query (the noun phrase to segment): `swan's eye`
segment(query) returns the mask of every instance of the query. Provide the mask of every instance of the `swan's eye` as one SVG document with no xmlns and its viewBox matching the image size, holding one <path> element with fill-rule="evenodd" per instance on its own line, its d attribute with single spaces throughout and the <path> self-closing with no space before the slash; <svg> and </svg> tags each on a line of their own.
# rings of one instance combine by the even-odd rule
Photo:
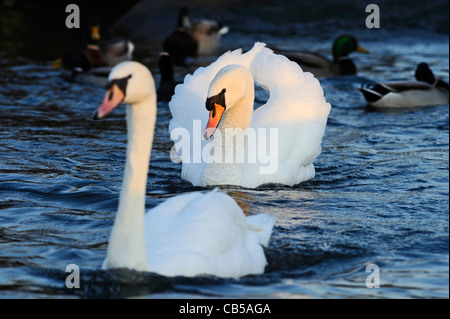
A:
<svg viewBox="0 0 450 319">
<path fill-rule="evenodd" d="M 107 90 L 111 89 L 113 85 L 117 85 L 117 86 L 122 92 L 125 96 L 126 90 L 126 86 L 127 88 L 128 81 L 132 76 L 131 74 L 126 77 L 112 80 L 107 83 L 106 88 Z M 110 95 L 109 98 L 110 100 L 112 97 L 112 95 Z"/>
<path fill-rule="evenodd" d="M 214 96 L 207 98 L 205 105 L 207 110 L 209 111 L 213 111 L 212 115 L 214 118 L 215 112 L 215 104 L 221 105 L 222 107 L 226 108 L 225 98 L 225 94 L 226 90 L 225 87 L 220 93 Z"/>
</svg>

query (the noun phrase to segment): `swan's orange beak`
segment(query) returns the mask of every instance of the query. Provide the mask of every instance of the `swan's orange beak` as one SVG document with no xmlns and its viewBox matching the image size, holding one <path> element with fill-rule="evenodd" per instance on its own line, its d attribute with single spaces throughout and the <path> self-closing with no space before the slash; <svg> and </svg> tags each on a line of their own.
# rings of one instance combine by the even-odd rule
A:
<svg viewBox="0 0 450 319">
<path fill-rule="evenodd" d="M 102 118 L 108 114 L 121 103 L 122 103 L 125 97 L 125 96 L 121 89 L 115 84 L 110 87 L 111 88 L 107 90 L 103 101 L 96 111 L 94 111 L 93 118 L 97 120 Z"/>
<path fill-rule="evenodd" d="M 210 112 L 209 117 L 209 119 L 205 129 L 203 133 L 203 137 L 205 140 L 209 140 L 214 133 L 218 126 L 225 110 L 225 107 L 219 104 L 215 103 L 214 102 L 214 106 Z"/>
</svg>

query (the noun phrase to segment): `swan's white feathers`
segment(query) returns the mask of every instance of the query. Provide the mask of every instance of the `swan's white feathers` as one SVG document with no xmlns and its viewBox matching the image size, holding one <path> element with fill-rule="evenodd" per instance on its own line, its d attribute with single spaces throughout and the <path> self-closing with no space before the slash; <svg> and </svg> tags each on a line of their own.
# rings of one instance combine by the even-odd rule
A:
<svg viewBox="0 0 450 319">
<path fill-rule="evenodd" d="M 248 221 L 262 228 L 264 232 L 258 233 L 248 230 L 246 219 L 240 208 L 232 198 L 225 194 L 218 191 L 212 191 L 205 194 L 199 193 L 192 193 L 180 195 L 167 200 L 158 206 L 148 211 L 145 218 L 146 230 L 152 236 L 147 236 L 147 246 L 149 253 L 150 268 L 161 274 L 171 276 L 181 275 L 190 276 L 205 274 L 220 274 L 227 277 L 235 277 L 243 273 L 253 273 L 263 271 L 266 264 L 262 245 L 267 245 L 275 219 L 275 217 L 264 214 L 247 217 Z M 182 263 L 183 272 L 179 271 Z"/>
<path fill-rule="evenodd" d="M 249 230 L 246 218 L 241 209 L 231 197 L 217 190 L 210 191 L 204 194 L 199 192 L 180 195 L 171 198 L 145 213 L 145 198 L 147 178 L 156 116 L 156 101 L 154 80 L 146 67 L 136 62 L 122 62 L 111 71 L 110 80 L 124 77 L 128 79 L 125 101 L 131 103 L 127 108 L 128 145 L 123 182 L 119 202 L 119 206 L 111 233 L 107 253 L 103 268 L 127 268 L 139 271 L 150 271 L 169 276 L 192 276 L 206 274 L 221 277 L 238 277 L 249 274 L 263 273 L 266 263 L 263 248 L 271 234 L 275 219 L 252 219 L 252 223 L 264 230 L 260 233 Z M 195 92 L 187 91 L 195 97 Z M 104 108 L 104 103 L 99 108 Z"/>
<path fill-rule="evenodd" d="M 194 150 L 191 141 L 197 138 L 192 125 L 194 120 L 201 121 L 201 128 L 205 128 L 208 118 L 208 113 L 205 106 L 209 85 L 219 71 L 225 66 L 232 64 L 244 65 L 249 70 L 257 84 L 269 90 L 270 96 L 268 102 L 254 111 L 250 127 L 257 128 L 277 128 L 279 141 L 278 146 L 278 169 L 276 174 L 258 174 L 259 165 L 251 165 L 245 168 L 245 175 L 242 182 L 236 181 L 240 186 L 255 187 L 265 183 L 279 183 L 289 185 L 293 185 L 314 177 L 315 173 L 313 163 L 314 159 L 321 153 L 321 143 L 331 105 L 325 101 L 323 90 L 318 80 L 309 72 L 303 72 L 297 64 L 289 60 L 284 56 L 275 54 L 262 43 L 256 43 L 250 51 L 244 53 L 240 50 L 225 53 L 209 66 L 197 69 L 193 76 L 187 75 L 183 84 L 178 85 L 169 107 L 173 117 L 169 126 L 170 131 L 180 127 L 185 128 L 191 133 L 192 139 L 187 143 L 176 143 L 176 151 L 190 149 L 190 155 L 183 151 L 182 158 L 182 177 L 195 185 L 203 186 L 208 185 L 205 178 L 201 174 L 205 166 L 204 162 L 196 164 L 191 163 Z M 210 142 L 201 140 L 201 150 Z"/>
<path fill-rule="evenodd" d="M 254 238 L 257 238 L 259 244 L 266 246 L 268 245 L 272 230 L 272 228 L 276 221 L 276 216 L 269 214 L 258 214 L 256 215 L 251 215 L 246 218 L 248 224 L 259 228 Z M 251 226 L 248 230 L 252 231 Z"/>
</svg>

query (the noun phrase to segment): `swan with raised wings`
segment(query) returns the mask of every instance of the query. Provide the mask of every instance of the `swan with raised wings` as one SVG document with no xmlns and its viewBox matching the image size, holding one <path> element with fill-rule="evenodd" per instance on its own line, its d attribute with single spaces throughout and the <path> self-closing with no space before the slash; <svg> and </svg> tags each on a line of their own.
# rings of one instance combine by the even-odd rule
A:
<svg viewBox="0 0 450 319">
<path fill-rule="evenodd" d="M 127 112 L 128 142 L 125 169 L 118 210 L 112 231 L 103 268 L 125 268 L 141 271 L 149 271 L 168 276 L 193 276 L 206 274 L 221 277 L 238 277 L 249 274 L 262 273 L 267 263 L 263 249 L 268 243 L 275 220 L 274 215 L 260 214 L 246 217 L 240 208 L 231 197 L 217 190 L 204 193 L 188 193 L 173 197 L 145 213 L 145 204 L 146 184 L 156 118 L 156 97 L 154 80 L 148 69 L 138 62 L 122 62 L 113 68 L 110 74 L 106 94 L 103 102 L 93 115 L 94 119 L 101 119 L 121 103 L 128 103 Z"/>
<path fill-rule="evenodd" d="M 315 173 L 313 162 L 321 152 L 321 144 L 331 106 L 325 99 L 323 91 L 318 80 L 310 73 L 304 73 L 298 65 L 281 55 L 275 54 L 262 43 L 256 43 L 252 49 L 244 54 L 239 50 L 226 53 L 208 67 L 197 69 L 193 75 L 186 76 L 184 83 L 177 86 L 169 106 L 173 117 L 169 127 L 177 156 L 182 162 L 182 178 L 189 181 L 195 186 L 218 185 L 235 185 L 252 188 L 268 183 L 294 185 L 314 177 Z M 267 103 L 254 110 L 254 82 L 271 93 Z M 202 128 L 205 128 L 202 141 Z"/>
</svg>

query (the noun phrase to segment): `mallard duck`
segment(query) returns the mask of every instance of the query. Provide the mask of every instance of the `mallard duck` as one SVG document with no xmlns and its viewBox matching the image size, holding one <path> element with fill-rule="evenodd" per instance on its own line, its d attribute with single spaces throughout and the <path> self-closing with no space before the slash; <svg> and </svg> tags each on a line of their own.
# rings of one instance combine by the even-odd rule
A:
<svg viewBox="0 0 450 319">
<path fill-rule="evenodd" d="M 202 19 L 192 21 L 189 15 L 189 11 L 187 7 L 182 7 L 178 13 L 177 24 L 177 29 L 166 37 L 163 42 L 163 47 L 164 51 L 168 52 L 176 65 L 184 65 L 186 57 L 192 57 L 212 55 L 216 53 L 220 43 L 221 36 L 228 32 L 229 28 L 214 20 Z"/>
<path fill-rule="evenodd" d="M 335 39 L 332 47 L 333 61 L 318 53 L 307 51 L 294 51 L 275 49 L 275 53 L 284 55 L 289 59 L 299 64 L 304 72 L 309 72 L 313 73 L 315 77 L 325 77 L 343 75 L 357 75 L 357 69 L 353 61 L 348 55 L 353 52 L 357 52 L 368 53 L 368 51 L 360 46 L 355 38 L 350 35 L 341 35 Z"/>
<path fill-rule="evenodd" d="M 383 82 L 367 84 L 360 89 L 369 105 L 376 107 L 384 107 L 388 108 L 403 107 L 416 107 L 434 105 L 449 104 L 449 84 L 439 79 L 435 79 L 434 75 L 427 63 L 422 62 L 417 67 L 415 73 L 416 81 L 401 81 Z"/>
<path fill-rule="evenodd" d="M 133 43 L 129 40 L 119 38 L 111 40 L 101 41 L 100 30 L 100 25 L 98 19 L 92 16 L 89 23 L 88 36 L 88 42 L 86 47 L 82 50 L 71 50 L 64 52 L 62 58 L 55 61 L 53 67 L 58 68 L 61 64 L 64 68 L 72 71 L 78 73 L 86 72 L 94 68 L 101 67 L 111 67 L 120 62 L 131 60 L 134 47 Z"/>
</svg>

